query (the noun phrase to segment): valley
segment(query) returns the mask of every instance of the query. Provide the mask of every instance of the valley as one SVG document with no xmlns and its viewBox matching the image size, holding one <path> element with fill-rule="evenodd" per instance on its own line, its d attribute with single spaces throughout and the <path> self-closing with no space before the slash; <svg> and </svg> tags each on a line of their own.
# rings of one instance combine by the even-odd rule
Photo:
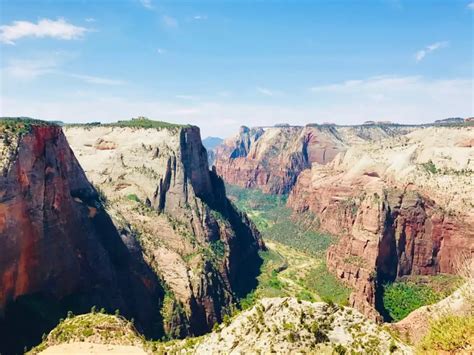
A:
<svg viewBox="0 0 474 355">
<path fill-rule="evenodd" d="M 92 354 L 108 343 L 110 351 L 207 353 L 260 351 L 338 353 L 414 353 L 417 341 L 426 348 L 444 346 L 425 317 L 444 324 L 459 316 L 458 345 L 469 350 L 472 333 L 472 273 L 459 273 L 473 247 L 469 207 L 471 191 L 472 127 L 395 127 L 317 128 L 277 127 L 267 143 L 264 131 L 240 130 L 236 154 L 224 142 L 208 155 L 201 142 L 199 128 L 139 118 L 110 124 L 67 125 L 63 127 L 40 121 L 8 118 L 2 120 L 2 200 L 0 204 L 2 236 L 12 235 L 13 228 L 19 228 L 15 239 L 2 238 L 6 252 L 0 258 L 3 282 L 0 288 L 2 311 L 0 318 L 5 353 L 17 353 L 25 346 L 32 354 L 79 350 L 88 345 Z M 217 158 L 222 169 L 225 159 L 248 160 L 272 173 L 264 190 L 239 173 L 242 165 L 228 164 L 222 178 L 207 162 Z M 442 131 L 443 141 L 424 134 L 426 130 Z M 453 195 L 450 199 L 444 189 L 433 189 L 441 180 Z M 51 254 L 56 258 L 54 268 L 44 260 Z M 336 144 L 338 151 L 327 155 L 328 145 Z M 289 147 L 294 150 L 289 155 L 278 152 Z M 33 206 L 41 206 L 41 213 L 32 214 Z M 275 136 L 286 139 L 273 146 Z M 234 158 L 222 157 L 222 151 Z"/>
</svg>

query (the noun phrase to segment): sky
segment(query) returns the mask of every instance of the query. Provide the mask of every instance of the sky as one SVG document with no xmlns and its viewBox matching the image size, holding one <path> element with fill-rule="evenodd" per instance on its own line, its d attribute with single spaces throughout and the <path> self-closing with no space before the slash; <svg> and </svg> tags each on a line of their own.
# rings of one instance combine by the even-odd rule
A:
<svg viewBox="0 0 474 355">
<path fill-rule="evenodd" d="M 114 0 L 91 1 L 81 0 L 0 0 L 0 116 L 23 116 L 68 122 L 109 122 L 143 116 L 158 120 L 199 125 L 202 136 L 226 137 L 235 133 L 240 125 L 255 126 L 280 123 L 301 124 L 330 122 L 340 124 L 357 124 L 369 120 L 405 123 L 424 123 L 448 117 L 474 117 L 473 62 L 474 0 L 413 0 L 289 1 L 210 0 L 206 1 Z"/>
</svg>

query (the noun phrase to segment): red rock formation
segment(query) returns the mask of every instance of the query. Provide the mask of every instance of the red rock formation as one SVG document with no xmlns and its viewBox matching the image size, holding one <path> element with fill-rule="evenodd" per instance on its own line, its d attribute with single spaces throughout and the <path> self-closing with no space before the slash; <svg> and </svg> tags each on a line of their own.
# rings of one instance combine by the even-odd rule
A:
<svg viewBox="0 0 474 355">
<path fill-rule="evenodd" d="M 337 153 L 346 149 L 332 126 L 308 126 L 306 127 L 273 127 L 264 131 L 260 128 L 256 129 L 250 129 L 242 126 L 238 135 L 227 140 L 215 149 L 215 164 L 218 174 L 222 176 L 226 182 L 244 187 L 257 187 L 268 193 L 288 193 L 295 182 L 298 175 L 301 171 L 309 167 L 314 162 L 325 164 L 333 159 Z"/>
<path fill-rule="evenodd" d="M 410 188 L 390 187 L 377 176 L 363 175 L 348 181 L 343 173 L 329 173 L 322 170 L 305 170 L 299 177 L 297 183 L 289 196 L 288 203 L 296 212 L 309 210 L 319 217 L 320 228 L 340 237 L 339 242 L 330 248 L 327 254 L 327 263 L 330 270 L 355 289 L 350 298 L 350 304 L 373 318 L 380 318 L 374 308 L 383 313 L 383 306 L 380 299 L 381 295 L 379 288 L 383 283 L 405 275 L 425 275 L 441 273 L 455 273 L 459 257 L 463 254 L 474 254 L 474 220 L 465 214 L 451 215 L 438 206 L 429 198 Z M 312 182 L 313 174 L 317 174 L 316 181 Z"/>
<path fill-rule="evenodd" d="M 298 176 L 303 170 L 308 168 L 314 163 L 325 165 L 332 161 L 338 153 L 346 151 L 353 144 L 375 141 L 408 133 L 415 128 L 410 126 L 382 125 L 360 126 L 338 126 L 330 124 L 309 124 L 304 127 L 298 126 L 277 126 L 264 129 L 242 127 L 237 135 L 224 141 L 224 143 L 216 147 L 211 155 L 218 172 L 227 183 L 249 188 L 258 188 L 267 193 L 285 194 L 289 192 L 295 183 Z"/>
<path fill-rule="evenodd" d="M 24 345 L 31 345 L 32 341 L 40 339 L 43 332 L 55 325 L 56 317 L 63 316 L 67 309 L 85 313 L 93 304 L 111 310 L 120 309 L 124 315 L 136 318 L 138 327 L 150 329 L 157 313 L 155 309 L 161 293 L 158 281 L 142 260 L 140 250 L 130 253 L 99 201 L 98 194 L 86 178 L 59 126 L 32 125 L 30 131 L 22 136 L 4 174 L 0 178 L 0 352 L 21 351 Z"/>
</svg>

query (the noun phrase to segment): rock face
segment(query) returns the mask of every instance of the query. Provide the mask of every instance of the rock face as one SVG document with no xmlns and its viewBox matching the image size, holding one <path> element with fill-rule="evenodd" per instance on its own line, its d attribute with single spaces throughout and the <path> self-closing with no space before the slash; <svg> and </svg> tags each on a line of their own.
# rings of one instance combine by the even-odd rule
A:
<svg viewBox="0 0 474 355">
<path fill-rule="evenodd" d="M 308 125 L 304 127 L 296 126 L 284 126 L 272 127 L 267 129 L 242 127 L 237 135 L 228 139 L 222 144 L 215 148 L 215 165 L 218 173 L 228 183 L 244 187 L 257 187 L 268 193 L 284 194 L 289 192 L 295 183 L 300 172 L 310 167 L 312 163 L 326 164 L 332 161 L 338 153 L 346 151 L 350 145 L 397 135 L 410 131 L 412 127 L 386 126 L 371 126 L 367 127 L 359 126 L 343 127 L 332 125 Z"/>
<path fill-rule="evenodd" d="M 245 216 L 236 211 L 225 195 L 224 184 L 214 171 L 209 171 L 206 151 L 202 145 L 198 127 L 144 128 L 109 126 L 94 127 L 66 127 L 65 133 L 88 178 L 96 184 L 107 197 L 109 210 L 121 233 L 131 240 L 139 240 L 147 261 L 163 281 L 167 290 L 162 311 L 166 333 L 171 336 L 199 335 L 210 330 L 216 321 L 220 321 L 227 307 L 239 297 L 247 293 L 256 283 L 256 278 L 261 262 L 258 252 L 264 245 L 257 231 Z M 101 149 L 97 142 L 107 142 L 107 146 L 114 149 Z"/>
<path fill-rule="evenodd" d="M 60 127 L 41 124 L 22 127 L 25 132 L 13 133 L 8 130 L 17 124 L 11 122 L 9 128 L 2 124 L 3 143 L 0 147 L 2 153 L 3 173 L 0 178 L 0 352 L 4 354 L 22 352 L 24 345 L 31 345 L 41 339 L 41 334 L 54 326 L 67 310 L 86 312 L 94 305 L 107 308 L 110 312 L 119 308 L 123 314 L 136 319 L 138 328 L 149 332 L 159 317 L 155 307 L 163 296 L 158 280 L 144 262 L 139 249 L 131 255 L 102 205 L 95 189 L 89 182 L 71 150 Z"/>
<path fill-rule="evenodd" d="M 329 249 L 327 256 L 328 267 L 339 277 L 355 288 L 350 301 L 352 305 L 373 318 L 379 318 L 379 312 L 384 315 L 381 284 L 401 276 L 446 273 L 455 273 L 460 257 L 474 255 L 474 216 L 472 212 L 474 149 L 461 143 L 470 140 L 474 134 L 473 128 L 429 128 L 374 144 L 355 146 L 337 157 L 331 164 L 324 166 L 314 164 L 312 169 L 302 172 L 287 202 L 296 212 L 310 210 L 319 217 L 320 228 L 341 237 L 339 243 Z"/>
<path fill-rule="evenodd" d="M 304 353 L 331 354 L 336 353 L 336 349 L 345 349 L 347 353 L 379 353 L 412 354 L 411 348 L 396 340 L 386 331 L 373 322 L 367 320 L 358 312 L 348 307 L 342 308 L 330 306 L 322 302 L 315 302 L 299 301 L 294 298 L 264 298 L 252 308 L 243 312 L 233 319 L 229 325 L 222 324 L 217 331 L 203 337 L 190 352 L 197 354 L 220 353 L 240 353 L 269 352 L 277 354 Z"/>
</svg>

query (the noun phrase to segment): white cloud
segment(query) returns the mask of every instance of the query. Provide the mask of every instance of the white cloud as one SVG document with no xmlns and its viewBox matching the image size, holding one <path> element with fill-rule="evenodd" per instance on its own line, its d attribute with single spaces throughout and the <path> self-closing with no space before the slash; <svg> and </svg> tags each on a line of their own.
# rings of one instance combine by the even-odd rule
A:
<svg viewBox="0 0 474 355">
<path fill-rule="evenodd" d="M 257 89 L 258 92 L 263 95 L 267 96 L 271 96 L 275 95 L 275 92 L 269 89 L 258 86 Z"/>
<path fill-rule="evenodd" d="M 168 53 L 166 52 L 168 51 L 162 48 L 158 48 L 157 51 L 157 53 L 161 55 L 162 54 Z"/>
<path fill-rule="evenodd" d="M 472 103 L 474 99 L 473 83 L 471 78 L 467 79 L 440 79 L 436 80 L 428 79 L 418 76 L 403 76 L 385 75 L 359 80 L 350 80 L 335 84 L 316 86 L 310 89 L 313 94 L 313 100 L 321 106 L 321 111 L 326 112 L 327 121 L 354 123 L 369 120 L 389 120 L 403 123 L 430 122 L 436 119 L 457 116 L 465 117 L 472 115 Z"/>
<path fill-rule="evenodd" d="M 316 86 L 306 93 L 297 93 L 301 100 L 297 105 L 280 100 L 270 103 L 249 103 L 239 102 L 234 92 L 232 99 L 215 96 L 214 101 L 209 102 L 201 98 L 191 101 L 176 98 L 166 101 L 153 98 L 137 98 L 133 96 L 110 97 L 110 88 L 92 87 L 80 96 L 75 93 L 66 93 L 59 98 L 46 92 L 36 93 L 32 96 L 16 92 L 14 97 L 5 97 L 9 92 L 2 91 L 0 110 L 0 116 L 25 116 L 68 121 L 69 116 L 80 122 L 99 121 L 108 122 L 143 115 L 151 118 L 179 123 L 191 123 L 199 126 L 203 136 L 211 135 L 225 137 L 234 134 L 242 124 L 250 126 L 265 125 L 272 125 L 276 122 L 285 122 L 293 124 L 321 123 L 326 121 L 341 124 L 355 124 L 370 120 L 388 120 L 401 123 L 422 123 L 453 116 L 468 117 L 474 116 L 472 105 L 474 98 L 471 79 L 446 79 L 432 80 L 417 76 L 401 76 L 387 75 L 357 80 L 351 80 L 333 84 Z"/>
<path fill-rule="evenodd" d="M 150 10 L 154 8 L 153 3 L 152 5 L 152 0 L 139 0 L 142 6 L 145 7 L 145 8 Z"/>
<path fill-rule="evenodd" d="M 78 79 L 89 84 L 108 85 L 121 85 L 126 83 L 122 80 L 72 73 L 60 70 L 60 66 L 70 54 L 59 52 L 46 57 L 39 57 L 35 59 L 18 59 L 10 60 L 7 66 L 3 67 L 0 72 L 7 79 L 27 81 L 33 80 L 45 75 L 56 75 Z"/>
<path fill-rule="evenodd" d="M 436 50 L 440 49 L 445 48 L 449 45 L 449 42 L 445 41 L 440 41 L 442 42 L 437 42 L 429 45 L 422 49 L 417 52 L 416 51 L 415 58 L 416 62 L 419 62 L 425 58 L 425 56 Z"/>
<path fill-rule="evenodd" d="M 52 58 L 42 58 L 44 59 L 32 60 L 31 59 L 25 60 L 19 59 L 15 60 L 11 60 L 6 67 L 2 68 L 2 72 L 5 76 L 10 77 L 14 79 L 25 80 L 32 80 L 40 76 L 50 73 L 54 72 L 57 66 L 57 61 Z"/>
<path fill-rule="evenodd" d="M 92 23 L 92 22 L 96 22 L 96 19 L 94 18 L 85 18 L 85 22 Z"/>
<path fill-rule="evenodd" d="M 163 15 L 161 18 L 163 25 L 168 28 L 177 28 L 178 26 L 178 22 L 175 18 L 168 15 Z"/>
<path fill-rule="evenodd" d="M 206 20 L 208 19 L 207 15 L 198 15 L 200 14 L 193 16 L 193 19 L 197 21 L 201 21 Z"/>
<path fill-rule="evenodd" d="M 73 74 L 63 73 L 64 75 L 69 76 L 73 78 L 79 79 L 85 82 L 90 84 L 109 85 L 121 85 L 125 84 L 125 82 L 121 80 L 106 78 L 94 76 L 77 74 Z"/>
<path fill-rule="evenodd" d="M 16 40 L 26 37 L 33 37 L 42 38 L 47 37 L 66 40 L 79 39 L 89 30 L 83 27 L 72 25 L 61 18 L 56 20 L 45 19 L 39 20 L 37 24 L 26 21 L 14 21 L 13 24 L 9 25 L 0 26 L 0 42 L 8 44 L 14 44 Z"/>
<path fill-rule="evenodd" d="M 182 95 L 176 95 L 175 97 L 179 99 L 186 100 L 197 100 L 200 98 L 194 95 L 184 95 L 180 94 Z"/>
<path fill-rule="evenodd" d="M 474 2 L 472 2 L 468 4 L 467 7 L 468 9 L 473 10 L 474 10 Z"/>
</svg>

